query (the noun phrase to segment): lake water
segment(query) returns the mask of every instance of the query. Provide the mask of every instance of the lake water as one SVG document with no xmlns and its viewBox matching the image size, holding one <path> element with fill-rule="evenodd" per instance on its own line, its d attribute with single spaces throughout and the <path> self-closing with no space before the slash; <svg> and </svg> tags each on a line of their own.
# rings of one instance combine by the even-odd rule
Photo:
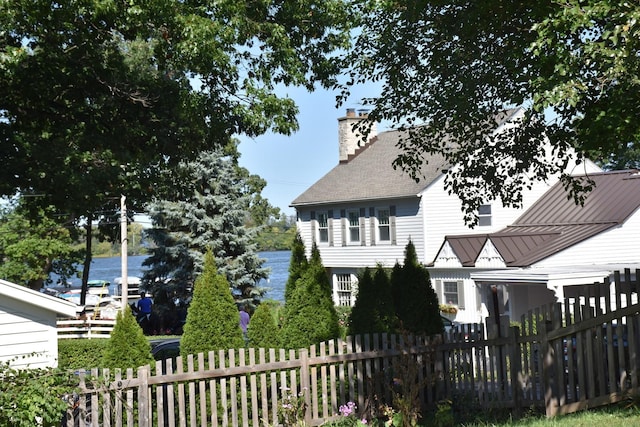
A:
<svg viewBox="0 0 640 427">
<path fill-rule="evenodd" d="M 258 286 L 269 288 L 264 298 L 266 298 L 284 302 L 284 290 L 288 275 L 288 271 L 291 253 L 288 251 L 268 251 L 264 252 L 258 252 L 259 257 L 266 260 L 264 265 L 271 269 L 269 279 L 260 282 Z M 89 280 L 106 280 L 112 283 L 111 293 L 114 293 L 114 279 L 121 276 L 121 257 L 108 257 L 106 258 L 94 258 L 91 265 Z M 142 263 L 147 258 L 146 254 L 141 256 L 129 256 L 127 261 L 128 277 L 142 277 L 143 270 Z M 72 287 L 80 287 L 81 281 L 78 277 L 70 279 Z"/>
</svg>

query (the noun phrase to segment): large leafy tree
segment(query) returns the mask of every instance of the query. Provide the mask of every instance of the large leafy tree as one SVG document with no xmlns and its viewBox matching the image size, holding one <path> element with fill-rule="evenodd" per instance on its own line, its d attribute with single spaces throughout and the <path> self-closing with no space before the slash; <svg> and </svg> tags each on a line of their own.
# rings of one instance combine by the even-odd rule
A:
<svg viewBox="0 0 640 427">
<path fill-rule="evenodd" d="M 194 161 L 180 163 L 177 168 L 166 172 L 172 174 L 174 185 L 174 193 L 171 199 L 160 200 L 150 205 L 150 214 L 154 227 L 146 232 L 156 245 L 142 265 L 150 267 L 143 277 L 147 287 L 156 293 L 160 291 L 183 294 L 192 286 L 194 280 L 202 271 L 204 254 L 211 250 L 219 271 L 233 288 L 236 296 L 240 301 L 258 299 L 261 291 L 255 286 L 258 281 L 268 276 L 268 270 L 263 267 L 264 259 L 259 259 L 254 239 L 261 227 L 246 225 L 247 216 L 253 203 L 259 197 L 265 182 L 248 173 L 246 169 L 239 166 L 234 145 L 228 151 L 218 150 L 203 153 Z"/>
<path fill-rule="evenodd" d="M 50 217 L 52 209 L 43 209 L 39 211 L 40 221 L 35 221 L 27 216 L 22 205 L 9 208 L 0 216 L 0 277 L 18 284 L 24 285 L 36 291 L 48 282 L 50 273 L 56 273 L 64 279 L 72 274 L 74 266 L 81 258 L 81 253 L 73 249 L 73 242 L 70 231 L 62 226 Z"/>
<path fill-rule="evenodd" d="M 345 97 L 351 85 L 374 80 L 382 82 L 381 95 L 363 100 L 370 108 L 369 121 L 390 121 L 395 127 L 410 129 L 399 144 L 403 152 L 393 163 L 419 179 L 425 153 L 441 153 L 454 166 L 446 172 L 445 186 L 462 199 L 467 221 L 475 223 L 477 206 L 495 198 L 507 205 L 520 206 L 523 191 L 534 180 L 542 180 L 557 173 L 578 202 L 591 185 L 586 181 L 566 175 L 565 168 L 570 160 L 589 156 L 611 166 L 621 167 L 638 165 L 637 147 L 640 125 L 635 118 L 640 107 L 638 47 L 640 42 L 638 21 L 640 8 L 636 3 L 601 0 L 586 2 L 575 0 L 560 2 L 549 0 L 532 2 L 508 1 L 477 2 L 464 0 L 444 1 L 372 1 L 357 2 L 356 7 L 363 20 L 355 49 L 346 57 L 350 79 L 343 87 Z M 496 118 L 501 112 L 522 105 L 526 112 L 517 126 L 495 134 Z M 553 161 L 545 154 L 546 134 L 551 142 Z"/>
<path fill-rule="evenodd" d="M 260 135 L 268 130 L 288 134 L 297 128 L 295 103 L 290 99 L 275 96 L 275 85 L 303 85 L 311 90 L 318 83 L 324 86 L 332 84 L 338 67 L 331 54 L 348 43 L 349 15 L 341 0 L 260 2 L 194 2 L 174 0 L 131 1 L 97 0 L 9 0 L 0 2 L 0 156 L 3 166 L 0 178 L 0 194 L 34 194 L 33 204 L 55 206 L 70 224 L 90 224 L 104 212 L 116 209 L 120 194 L 127 194 L 130 209 L 137 210 L 157 191 L 158 171 L 183 159 L 193 159 L 200 151 L 226 144 L 233 134 Z M 90 259 L 86 259 L 83 280 L 86 284 Z"/>
</svg>

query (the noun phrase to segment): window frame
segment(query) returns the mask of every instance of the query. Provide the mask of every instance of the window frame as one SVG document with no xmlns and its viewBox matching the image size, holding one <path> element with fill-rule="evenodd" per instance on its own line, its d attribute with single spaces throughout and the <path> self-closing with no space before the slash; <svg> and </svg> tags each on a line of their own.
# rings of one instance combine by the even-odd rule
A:
<svg viewBox="0 0 640 427">
<path fill-rule="evenodd" d="M 492 226 L 492 204 L 483 204 L 478 207 L 478 226 L 484 227 L 488 227 Z M 485 212 L 482 211 L 485 210 Z"/>
<path fill-rule="evenodd" d="M 349 209 L 346 211 L 347 233 L 347 243 L 350 245 L 361 244 L 361 233 L 360 214 L 359 210 L 355 209 Z M 352 232 L 358 237 L 354 239 Z M 354 223 L 352 223 L 351 219 L 355 219 Z"/>
<path fill-rule="evenodd" d="M 329 216 L 327 211 L 321 211 L 316 214 L 317 228 L 317 234 L 318 242 L 324 244 L 329 244 L 330 240 L 329 231 L 330 227 L 329 226 Z M 324 226 L 321 221 L 324 216 L 325 221 Z M 323 240 L 323 232 L 326 236 L 326 240 Z"/>
<path fill-rule="evenodd" d="M 387 244 L 391 244 L 391 209 L 387 207 L 382 208 L 378 208 L 376 211 L 376 226 L 377 242 Z M 381 213 L 386 212 L 386 223 L 381 222 Z M 386 239 L 382 239 L 382 229 L 386 227 Z"/>
</svg>

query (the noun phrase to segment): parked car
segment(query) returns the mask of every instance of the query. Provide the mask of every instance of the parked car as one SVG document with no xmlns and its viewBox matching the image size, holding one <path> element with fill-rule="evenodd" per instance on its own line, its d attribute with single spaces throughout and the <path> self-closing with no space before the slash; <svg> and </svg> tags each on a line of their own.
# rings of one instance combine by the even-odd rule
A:
<svg viewBox="0 0 640 427">
<path fill-rule="evenodd" d="M 151 347 L 151 353 L 155 360 L 162 360 L 171 359 L 175 360 L 180 354 L 180 338 L 168 338 L 166 339 L 159 339 L 150 341 Z"/>
</svg>

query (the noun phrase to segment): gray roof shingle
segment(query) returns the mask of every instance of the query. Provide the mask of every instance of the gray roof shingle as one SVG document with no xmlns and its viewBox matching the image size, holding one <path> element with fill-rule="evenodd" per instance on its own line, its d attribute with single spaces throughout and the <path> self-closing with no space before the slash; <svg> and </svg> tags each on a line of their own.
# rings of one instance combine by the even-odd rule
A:
<svg viewBox="0 0 640 427">
<path fill-rule="evenodd" d="M 292 201 L 291 206 L 316 205 L 334 203 L 356 202 L 367 200 L 414 197 L 418 194 L 443 173 L 448 166 L 442 155 L 432 155 L 424 158 L 427 164 L 423 165 L 421 178 L 418 183 L 406 173 L 399 169 L 394 169 L 392 163 L 401 152 L 396 145 L 400 135 L 400 131 L 389 131 L 381 133 L 361 149 L 347 162 L 340 163 L 300 195 Z"/>
</svg>

